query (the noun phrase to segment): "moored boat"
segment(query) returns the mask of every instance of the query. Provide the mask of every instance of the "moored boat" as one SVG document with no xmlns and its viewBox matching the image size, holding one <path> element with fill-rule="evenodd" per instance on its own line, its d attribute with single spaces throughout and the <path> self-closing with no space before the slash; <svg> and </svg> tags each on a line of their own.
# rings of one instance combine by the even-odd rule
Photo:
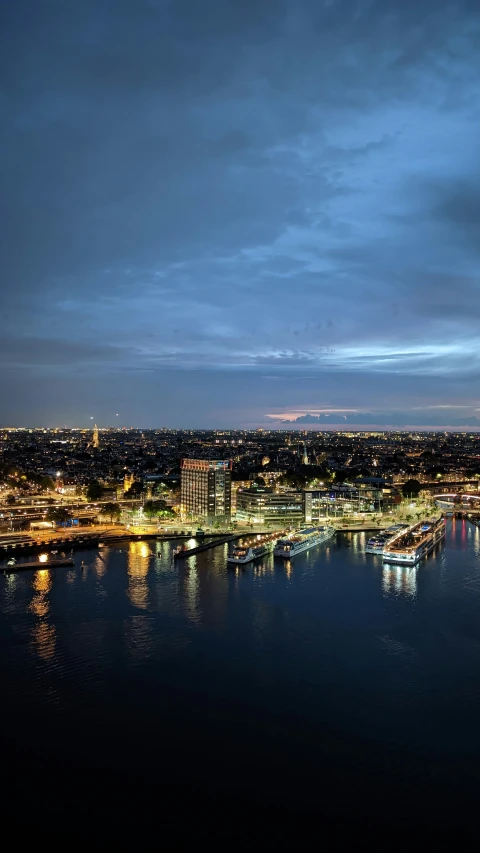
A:
<svg viewBox="0 0 480 853">
<path fill-rule="evenodd" d="M 443 517 L 435 519 L 429 519 L 421 521 L 394 537 L 383 551 L 383 562 L 404 565 L 415 565 L 427 556 L 439 542 L 445 538 L 445 521 Z"/>
<path fill-rule="evenodd" d="M 389 543 L 402 531 L 408 529 L 409 525 L 407 524 L 394 524 L 370 537 L 365 547 L 365 553 L 378 554 L 383 554 L 383 552 Z"/>
<path fill-rule="evenodd" d="M 301 529 L 291 534 L 284 538 L 278 539 L 274 549 L 274 555 L 282 557 L 291 558 L 304 551 L 331 539 L 334 535 L 336 531 L 334 527 L 330 525 Z"/>
<path fill-rule="evenodd" d="M 255 545 L 238 545 L 233 549 L 232 553 L 228 555 L 227 560 L 228 563 L 239 564 L 246 564 L 273 552 L 274 545 L 274 541 L 270 539 L 269 540 Z"/>
</svg>

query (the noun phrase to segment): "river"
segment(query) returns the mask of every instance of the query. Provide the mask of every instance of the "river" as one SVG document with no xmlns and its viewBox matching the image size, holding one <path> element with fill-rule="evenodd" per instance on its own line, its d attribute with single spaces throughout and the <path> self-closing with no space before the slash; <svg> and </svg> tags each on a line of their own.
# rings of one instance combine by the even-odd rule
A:
<svg viewBox="0 0 480 853">
<path fill-rule="evenodd" d="M 463 521 L 448 521 L 446 543 L 417 568 L 384 567 L 380 557 L 363 554 L 366 533 L 338 534 L 334 541 L 297 556 L 291 564 L 272 556 L 243 568 L 226 568 L 226 545 L 174 563 L 174 542 L 140 542 L 75 553 L 76 568 L 33 571 L 0 576 L 0 622 L 4 768 L 25 778 L 67 773 L 81 779 L 100 774 L 151 786 L 167 784 L 173 790 L 236 796 L 254 806 L 328 815 L 330 821 L 441 829 L 475 827 L 480 751 L 480 530 Z"/>
</svg>

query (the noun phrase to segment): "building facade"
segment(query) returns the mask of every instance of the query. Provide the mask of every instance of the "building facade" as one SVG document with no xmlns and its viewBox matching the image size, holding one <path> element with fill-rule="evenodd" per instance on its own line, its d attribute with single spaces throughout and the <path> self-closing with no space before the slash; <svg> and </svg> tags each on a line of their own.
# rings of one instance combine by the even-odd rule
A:
<svg viewBox="0 0 480 853">
<path fill-rule="evenodd" d="M 266 487 L 253 486 L 245 489 L 238 489 L 236 497 L 236 519 L 240 522 L 266 525 L 271 526 L 300 526 L 303 522 L 304 511 L 303 506 L 303 493 L 299 491 L 293 491 L 275 492 L 271 489 Z"/>
<path fill-rule="evenodd" d="M 231 517 L 231 476 L 232 464 L 230 460 L 225 461 L 217 460 L 182 458 L 181 463 L 181 514 L 184 519 L 199 519 L 210 524 L 216 521 L 223 522 L 229 522 Z"/>
<path fill-rule="evenodd" d="M 358 490 L 360 498 L 371 511 L 377 511 L 386 512 L 394 508 L 397 504 L 401 503 L 401 495 L 395 488 L 392 483 L 382 478 L 367 477 L 355 479 L 354 485 Z"/>
</svg>

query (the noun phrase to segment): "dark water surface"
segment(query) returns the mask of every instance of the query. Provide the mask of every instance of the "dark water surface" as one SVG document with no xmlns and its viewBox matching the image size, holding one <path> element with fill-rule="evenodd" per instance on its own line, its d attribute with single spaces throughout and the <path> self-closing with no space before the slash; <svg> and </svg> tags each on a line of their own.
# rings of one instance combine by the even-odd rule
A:
<svg viewBox="0 0 480 853">
<path fill-rule="evenodd" d="M 291 564 L 270 557 L 242 569 L 226 568 L 226 545 L 174 564 L 172 543 L 139 542 L 76 554 L 76 568 L 25 572 L 0 577 L 0 615 L 3 772 L 25 778 L 124 780 L 123 784 L 165 788 L 182 796 L 237 797 L 258 809 L 327 815 L 330 821 L 443 830 L 454 826 L 476 831 L 480 769 L 480 530 L 463 521 L 448 522 L 446 544 L 416 569 L 383 567 L 381 558 L 363 554 L 364 534 L 338 535 L 336 541 L 297 556 Z"/>
</svg>

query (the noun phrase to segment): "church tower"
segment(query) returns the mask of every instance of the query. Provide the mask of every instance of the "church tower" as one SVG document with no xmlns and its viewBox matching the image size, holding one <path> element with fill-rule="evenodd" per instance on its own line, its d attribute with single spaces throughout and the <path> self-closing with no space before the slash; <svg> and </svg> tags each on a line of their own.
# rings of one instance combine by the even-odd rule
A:
<svg viewBox="0 0 480 853">
<path fill-rule="evenodd" d="M 95 423 L 93 431 L 92 444 L 92 448 L 98 449 L 99 447 L 99 431 L 97 426 Z"/>
<path fill-rule="evenodd" d="M 307 465 L 309 464 L 309 460 L 307 452 L 306 444 L 307 443 L 303 442 L 303 452 L 302 463 L 303 465 Z"/>
</svg>

